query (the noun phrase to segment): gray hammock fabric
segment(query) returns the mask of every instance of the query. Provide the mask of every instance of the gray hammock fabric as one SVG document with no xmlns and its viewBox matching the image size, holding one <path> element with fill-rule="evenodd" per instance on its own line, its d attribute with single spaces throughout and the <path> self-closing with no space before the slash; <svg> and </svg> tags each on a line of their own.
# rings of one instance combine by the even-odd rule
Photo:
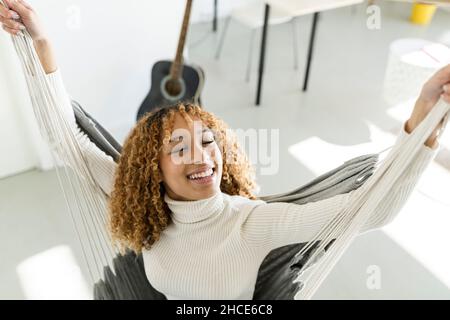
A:
<svg viewBox="0 0 450 320">
<path fill-rule="evenodd" d="M 267 202 L 289 202 L 299 204 L 303 204 L 329 198 L 339 194 L 347 193 L 358 188 L 372 175 L 378 160 L 378 154 L 370 154 L 357 157 L 345 162 L 340 166 L 320 176 L 303 186 L 287 193 L 263 197 L 260 198 Z M 266 256 L 259 269 L 253 300 L 292 300 L 302 285 L 302 282 L 294 282 L 305 263 L 318 244 L 313 245 L 302 256 L 296 256 L 307 243 L 300 243 L 284 246 L 273 250 Z M 94 300 L 165 300 L 165 296 L 152 287 L 146 276 L 142 257 L 130 250 L 123 254 L 117 254 L 112 263 L 112 268 L 106 265 L 103 271 L 104 277 L 94 285 Z M 94 118 L 84 111 L 80 104 L 72 100 L 72 104 L 78 126 L 96 146 L 117 161 L 121 151 L 121 145 Z M 333 240 L 326 245 L 325 250 L 332 244 Z"/>
</svg>

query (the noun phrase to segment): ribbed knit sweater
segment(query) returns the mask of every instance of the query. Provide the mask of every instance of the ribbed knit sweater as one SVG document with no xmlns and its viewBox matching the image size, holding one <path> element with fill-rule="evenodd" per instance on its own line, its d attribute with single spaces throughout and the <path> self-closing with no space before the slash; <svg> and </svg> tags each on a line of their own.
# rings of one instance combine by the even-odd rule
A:
<svg viewBox="0 0 450 320">
<path fill-rule="evenodd" d="M 144 264 L 147 276 L 152 285 L 169 299 L 252 299 L 259 267 L 265 256 L 273 249 L 293 243 L 307 242 L 347 204 L 353 193 L 351 192 L 323 200 L 301 205 L 285 203 L 274 203 L 268 204 L 260 200 L 250 200 L 246 198 L 219 193 L 210 198 L 196 201 L 176 201 L 165 196 L 165 200 L 171 211 L 172 222 L 163 232 L 160 239 L 148 250 L 143 251 Z M 363 227 L 361 233 L 384 226 L 396 216 L 413 191 L 420 177 L 437 152 L 439 148 L 431 149 L 423 144 L 418 155 L 410 165 L 408 171 L 391 188 L 375 213 Z M 116 165 L 112 158 L 99 149 L 77 128 L 71 104 L 58 71 L 47 76 L 72 127 L 79 142 L 86 161 L 96 181 L 106 194 L 110 194 L 112 185 L 113 175 Z M 403 126 L 395 143 L 401 144 L 408 135 Z"/>
</svg>

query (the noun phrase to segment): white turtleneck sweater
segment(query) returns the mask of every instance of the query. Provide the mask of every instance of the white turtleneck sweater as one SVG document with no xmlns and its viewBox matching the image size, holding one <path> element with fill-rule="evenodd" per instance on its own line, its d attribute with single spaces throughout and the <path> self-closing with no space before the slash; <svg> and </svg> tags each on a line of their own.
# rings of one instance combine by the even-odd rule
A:
<svg viewBox="0 0 450 320">
<path fill-rule="evenodd" d="M 264 258 L 272 249 L 294 243 L 307 242 L 342 208 L 347 205 L 352 192 L 327 199 L 302 205 L 283 203 L 267 204 L 261 200 L 256 201 L 237 196 L 232 196 L 221 193 L 207 199 L 196 201 L 175 201 L 166 195 L 165 199 L 171 211 L 172 222 L 151 249 L 143 251 L 144 264 L 147 276 L 152 285 L 170 299 L 252 299 L 259 267 Z M 420 177 L 437 152 L 439 147 L 433 149 L 423 146 L 410 166 L 408 172 L 392 186 L 385 199 L 360 232 L 381 228 L 393 219 L 411 194 Z M 48 75 L 49 80 L 57 95 L 64 113 L 72 127 L 79 142 L 87 163 L 98 185 L 108 194 L 111 190 L 114 170 L 116 165 L 111 157 L 102 152 L 77 128 L 70 101 L 63 84 L 59 71 Z M 408 134 L 403 127 L 395 143 L 401 144 Z"/>
</svg>

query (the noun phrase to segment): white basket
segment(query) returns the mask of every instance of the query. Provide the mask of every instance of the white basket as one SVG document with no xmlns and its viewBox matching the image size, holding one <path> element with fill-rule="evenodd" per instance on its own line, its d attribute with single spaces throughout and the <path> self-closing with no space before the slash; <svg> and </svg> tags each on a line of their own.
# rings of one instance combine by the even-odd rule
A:
<svg viewBox="0 0 450 320">
<path fill-rule="evenodd" d="M 450 49 L 444 45 L 420 39 L 408 38 L 394 41 L 390 46 L 390 54 L 388 60 L 384 83 L 383 96 L 389 104 L 394 105 L 407 101 L 418 96 L 424 83 L 439 69 L 450 62 Z"/>
</svg>

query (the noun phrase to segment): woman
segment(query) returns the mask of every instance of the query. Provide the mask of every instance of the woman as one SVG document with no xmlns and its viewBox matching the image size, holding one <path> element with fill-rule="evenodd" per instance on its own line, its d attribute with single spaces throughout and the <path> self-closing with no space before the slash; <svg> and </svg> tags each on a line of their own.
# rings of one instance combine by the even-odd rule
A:
<svg viewBox="0 0 450 320">
<path fill-rule="evenodd" d="M 143 254 L 147 277 L 154 287 L 171 299 L 252 299 L 258 269 L 263 259 L 272 249 L 294 243 L 307 242 L 349 202 L 352 192 L 304 205 L 281 203 L 268 204 L 256 198 L 253 192 L 255 184 L 251 175 L 251 166 L 222 121 L 197 106 L 187 104 L 174 106 L 144 116 L 135 126 L 127 138 L 118 164 L 96 147 L 77 129 L 69 99 L 60 76 L 49 41 L 34 10 L 22 0 L 7 0 L 10 10 L 0 6 L 0 21 L 4 30 L 13 35 L 26 28 L 30 33 L 43 67 L 83 150 L 88 165 L 102 191 L 111 196 L 110 215 L 112 237 L 120 244 Z M 373 217 L 364 225 L 363 232 L 384 226 L 394 218 L 410 195 L 421 175 L 438 151 L 437 135 L 441 126 L 438 126 L 425 143 L 405 174 L 393 185 Z M 450 104 L 450 65 L 437 72 L 424 86 L 410 117 L 405 123 L 396 142 L 401 144 L 426 116 L 441 97 Z"/>
</svg>

